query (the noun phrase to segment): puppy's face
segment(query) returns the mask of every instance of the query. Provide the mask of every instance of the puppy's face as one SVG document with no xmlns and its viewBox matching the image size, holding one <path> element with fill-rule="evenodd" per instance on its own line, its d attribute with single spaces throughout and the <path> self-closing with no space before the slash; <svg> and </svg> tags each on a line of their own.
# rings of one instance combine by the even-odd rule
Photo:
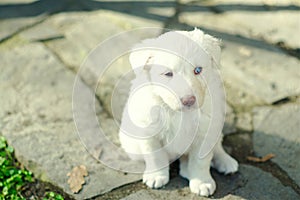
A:
<svg viewBox="0 0 300 200">
<path fill-rule="evenodd" d="M 180 110 L 185 111 L 194 109 L 199 108 L 203 104 L 205 93 L 205 81 L 202 75 L 210 64 L 209 58 L 200 58 L 196 56 L 192 56 L 187 60 L 176 55 L 172 53 L 160 50 L 152 51 L 148 58 L 145 66 L 143 66 L 144 73 L 148 73 L 148 78 L 152 85 L 154 95 L 161 100 L 173 110 Z"/>
<path fill-rule="evenodd" d="M 132 66 L 137 76 L 148 74 L 146 76 L 149 82 L 151 82 L 153 86 L 153 93 L 172 109 L 175 110 L 189 110 L 201 107 L 204 101 L 206 89 L 206 79 L 210 77 L 209 72 L 213 67 L 213 60 L 218 62 L 220 57 L 220 51 L 219 42 L 210 36 L 204 35 L 203 32 L 198 31 L 194 31 L 193 34 L 187 34 L 190 32 L 168 32 L 155 39 L 146 40 L 135 48 L 139 50 L 131 53 L 130 60 Z"/>
</svg>

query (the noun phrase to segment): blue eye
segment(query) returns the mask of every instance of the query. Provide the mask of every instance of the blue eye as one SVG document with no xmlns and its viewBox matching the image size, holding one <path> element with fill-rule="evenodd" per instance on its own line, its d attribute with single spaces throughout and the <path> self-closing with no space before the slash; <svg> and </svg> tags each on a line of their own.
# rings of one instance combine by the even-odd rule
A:
<svg viewBox="0 0 300 200">
<path fill-rule="evenodd" d="M 194 74 L 197 75 L 201 73 L 202 71 L 202 67 L 195 67 L 194 70 Z"/>
</svg>

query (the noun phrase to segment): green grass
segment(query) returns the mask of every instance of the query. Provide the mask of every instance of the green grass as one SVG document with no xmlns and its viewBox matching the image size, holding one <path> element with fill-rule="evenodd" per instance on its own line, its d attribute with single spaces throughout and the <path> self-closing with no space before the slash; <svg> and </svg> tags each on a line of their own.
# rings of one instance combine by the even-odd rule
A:
<svg viewBox="0 0 300 200">
<path fill-rule="evenodd" d="M 0 136 L 0 200 L 21 200 L 26 199 L 22 196 L 21 191 L 22 187 L 26 184 L 34 181 L 33 175 L 30 171 L 21 168 L 19 163 L 15 161 L 14 154 L 14 149 L 8 145 L 4 137 Z M 64 199 L 61 195 L 54 192 L 47 192 L 44 196 L 43 200 L 62 200 Z"/>
<path fill-rule="evenodd" d="M 44 198 L 42 199 L 45 200 L 64 200 L 64 199 L 61 195 L 54 192 L 47 192 Z"/>
</svg>

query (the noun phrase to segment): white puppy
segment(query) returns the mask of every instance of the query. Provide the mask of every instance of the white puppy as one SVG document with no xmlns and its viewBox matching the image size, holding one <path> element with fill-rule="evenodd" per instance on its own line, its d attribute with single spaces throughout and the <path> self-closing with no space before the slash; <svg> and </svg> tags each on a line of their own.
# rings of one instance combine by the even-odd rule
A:
<svg viewBox="0 0 300 200">
<path fill-rule="evenodd" d="M 224 121 L 220 120 L 212 121 L 210 115 L 203 112 L 209 105 L 213 110 L 216 103 L 211 103 L 212 97 L 208 98 L 207 84 L 214 83 L 214 78 L 209 72 L 218 65 L 221 51 L 218 40 L 204 33 L 198 29 L 189 32 L 181 31 L 174 31 L 166 33 L 154 39 L 148 39 L 137 45 L 130 56 L 130 61 L 136 75 L 135 79 L 133 80 L 129 98 L 124 111 L 119 136 L 122 147 L 132 159 L 144 159 L 146 167 L 143 177 L 143 182 L 152 188 L 159 188 L 168 183 L 169 179 L 169 163 L 180 157 L 180 175 L 188 179 L 191 191 L 202 196 L 212 195 L 216 189 L 216 185 L 210 174 L 210 166 L 225 174 L 236 172 L 239 164 L 223 150 L 221 142 L 222 140 L 221 131 L 214 133 L 216 136 L 205 141 L 209 126 L 222 128 Z M 201 147 L 205 143 L 213 148 L 207 149 L 203 157 L 199 156 Z M 225 111 L 220 111 L 218 119 L 223 119 Z M 224 98 L 220 98 L 217 102 L 224 103 Z"/>
</svg>

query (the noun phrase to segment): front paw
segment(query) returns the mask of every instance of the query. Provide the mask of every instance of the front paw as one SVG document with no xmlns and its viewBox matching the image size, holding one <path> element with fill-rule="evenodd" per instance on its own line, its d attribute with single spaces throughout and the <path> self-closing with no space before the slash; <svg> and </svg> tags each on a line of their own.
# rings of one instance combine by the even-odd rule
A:
<svg viewBox="0 0 300 200">
<path fill-rule="evenodd" d="M 213 167 L 217 169 L 220 173 L 228 174 L 237 172 L 238 170 L 238 162 L 233 158 L 227 154 L 223 155 L 225 156 L 213 160 Z"/>
<path fill-rule="evenodd" d="M 158 171 L 159 172 L 149 173 L 145 173 L 143 176 L 143 183 L 145 183 L 148 187 L 153 188 L 159 188 L 165 185 L 169 182 L 169 173 Z"/>
<path fill-rule="evenodd" d="M 201 196 L 209 196 L 213 194 L 216 188 L 216 184 L 214 180 L 212 179 L 211 179 L 207 181 L 203 181 L 199 179 L 195 178 L 196 179 L 191 179 L 189 185 L 190 189 L 192 193 L 195 193 Z"/>
</svg>

